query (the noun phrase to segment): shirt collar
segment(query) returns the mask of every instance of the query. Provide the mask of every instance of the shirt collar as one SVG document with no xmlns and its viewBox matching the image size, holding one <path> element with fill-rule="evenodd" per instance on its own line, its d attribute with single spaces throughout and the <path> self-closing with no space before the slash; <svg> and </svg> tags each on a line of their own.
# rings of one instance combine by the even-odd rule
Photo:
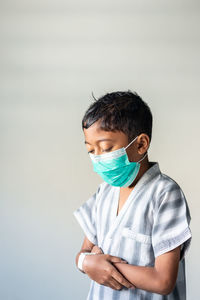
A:
<svg viewBox="0 0 200 300">
<path fill-rule="evenodd" d="M 144 184 L 144 182 L 148 181 L 154 177 L 156 177 L 156 176 L 161 174 L 160 168 L 159 167 L 159 163 L 157 162 L 150 162 L 150 166 L 151 165 L 149 169 L 145 172 L 139 180 L 138 183 L 143 184 Z"/>
</svg>

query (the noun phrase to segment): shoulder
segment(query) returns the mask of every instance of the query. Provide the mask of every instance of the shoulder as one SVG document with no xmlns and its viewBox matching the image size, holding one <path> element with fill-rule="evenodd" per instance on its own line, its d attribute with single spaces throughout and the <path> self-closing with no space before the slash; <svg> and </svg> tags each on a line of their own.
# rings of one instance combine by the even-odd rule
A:
<svg viewBox="0 0 200 300">
<path fill-rule="evenodd" d="M 111 190 L 112 192 L 113 187 L 107 183 L 105 182 L 100 183 L 97 187 L 96 190 L 88 200 L 89 201 L 95 200 L 97 201 L 101 198 L 106 194 L 107 195 Z"/>
<path fill-rule="evenodd" d="M 158 198 L 164 193 L 178 190 L 182 192 L 182 190 L 178 183 L 173 179 L 169 176 L 163 173 L 160 169 L 158 162 L 151 162 L 152 165 L 147 171 L 144 175 L 144 179 L 146 179 L 142 182 L 144 183 L 145 187 L 152 196 L 157 199 Z"/>
<path fill-rule="evenodd" d="M 113 202 L 116 196 L 117 189 L 116 187 L 109 184 L 105 182 L 102 182 L 98 187 L 96 194 L 95 201 L 96 207 L 100 209 L 102 209 L 102 207 L 107 206 L 112 200 Z"/>
<path fill-rule="evenodd" d="M 163 173 L 160 173 L 155 183 L 154 194 L 154 203 L 155 207 L 159 208 L 160 205 L 164 202 L 169 202 L 171 201 L 179 198 L 183 204 L 186 203 L 185 195 L 184 194 L 182 189 L 178 183 L 173 179 L 169 176 Z"/>
<path fill-rule="evenodd" d="M 114 187 L 109 184 L 105 182 L 101 182 L 103 183 L 99 184 L 97 191 L 97 195 L 98 197 L 102 197 L 102 196 L 106 195 L 114 190 Z"/>
</svg>

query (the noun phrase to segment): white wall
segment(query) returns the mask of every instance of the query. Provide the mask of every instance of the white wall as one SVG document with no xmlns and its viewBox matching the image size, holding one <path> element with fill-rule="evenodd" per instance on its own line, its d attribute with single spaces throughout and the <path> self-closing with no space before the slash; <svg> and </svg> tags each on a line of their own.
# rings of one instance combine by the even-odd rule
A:
<svg viewBox="0 0 200 300">
<path fill-rule="evenodd" d="M 78 207 L 95 191 L 100 179 L 97 175 L 93 174 L 91 164 L 86 153 L 81 127 L 81 118 L 92 100 L 91 91 L 98 97 L 109 91 L 130 89 L 137 91 L 150 106 L 154 115 L 153 138 L 150 153 L 150 160 L 159 162 L 161 171 L 169 175 L 180 184 L 187 198 L 192 217 L 191 227 L 193 234 L 192 246 L 186 260 L 188 300 L 196 300 L 199 294 L 198 283 L 200 265 L 198 257 L 200 243 L 198 226 L 199 202 L 199 128 L 199 114 L 200 104 L 199 97 L 200 9 L 199 1 L 180 1 L 176 0 L 160 1 L 147 1 L 89 0 L 81 1 L 9 0 L 0 2 L 0 142 L 0 250 L 0 300 L 58 300 L 71 299 L 82 300 L 86 298 L 90 280 L 75 269 L 74 260 L 82 242 L 83 234 L 72 213 Z"/>
</svg>

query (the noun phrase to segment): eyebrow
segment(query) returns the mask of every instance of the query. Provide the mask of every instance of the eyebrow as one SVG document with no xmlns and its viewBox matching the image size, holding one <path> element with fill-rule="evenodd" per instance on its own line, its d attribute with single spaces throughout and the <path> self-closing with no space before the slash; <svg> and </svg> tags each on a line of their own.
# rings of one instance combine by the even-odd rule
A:
<svg viewBox="0 0 200 300">
<path fill-rule="evenodd" d="M 97 142 L 108 141 L 114 141 L 111 139 L 99 139 L 101 140 L 97 140 Z M 89 142 L 85 141 L 85 144 L 87 144 L 91 145 Z"/>
</svg>

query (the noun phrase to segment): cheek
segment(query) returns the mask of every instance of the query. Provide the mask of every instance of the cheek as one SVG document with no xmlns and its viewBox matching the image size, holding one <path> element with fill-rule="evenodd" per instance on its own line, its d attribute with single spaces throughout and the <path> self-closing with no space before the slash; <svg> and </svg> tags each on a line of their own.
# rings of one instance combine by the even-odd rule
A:
<svg viewBox="0 0 200 300">
<path fill-rule="evenodd" d="M 128 149 L 127 148 L 127 152 L 126 150 L 128 157 L 128 158 L 130 162 L 137 162 L 139 160 L 139 156 L 135 150 L 133 149 L 134 150 Z"/>
</svg>

